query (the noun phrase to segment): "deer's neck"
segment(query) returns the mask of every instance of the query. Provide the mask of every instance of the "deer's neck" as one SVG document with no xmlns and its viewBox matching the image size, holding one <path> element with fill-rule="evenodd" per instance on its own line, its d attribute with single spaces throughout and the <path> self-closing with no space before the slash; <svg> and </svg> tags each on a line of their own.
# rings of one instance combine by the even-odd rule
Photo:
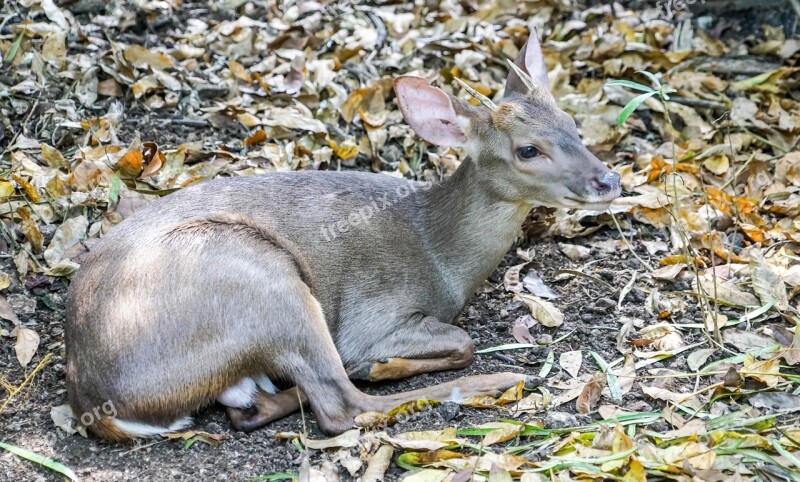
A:
<svg viewBox="0 0 800 482">
<path fill-rule="evenodd" d="M 502 193 L 494 192 L 491 186 L 477 170 L 481 169 L 472 160 L 466 159 L 451 177 L 422 194 L 424 218 L 423 229 L 428 251 L 452 296 L 466 300 L 473 295 L 478 287 L 499 264 L 517 236 L 521 225 L 531 208 L 530 204 L 515 203 L 503 198 Z"/>
</svg>

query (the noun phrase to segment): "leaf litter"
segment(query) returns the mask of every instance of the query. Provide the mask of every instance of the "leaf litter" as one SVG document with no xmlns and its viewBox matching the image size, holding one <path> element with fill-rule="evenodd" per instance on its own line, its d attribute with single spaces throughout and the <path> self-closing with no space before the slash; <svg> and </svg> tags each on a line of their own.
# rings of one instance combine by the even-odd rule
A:
<svg viewBox="0 0 800 482">
<path fill-rule="evenodd" d="M 463 400 L 464 405 L 498 411 L 498 421 L 479 426 L 387 435 L 373 427 L 396 422 L 398 414 L 372 414 L 371 427 L 320 443 L 298 434 L 306 450 L 358 449 L 358 456 L 339 454 L 336 462 L 368 480 L 380 480 L 390 464 L 413 472 L 406 480 L 531 480 L 580 478 L 642 480 L 649 476 L 683 480 L 755 479 L 767 473 L 790 477 L 797 471 L 800 445 L 797 411 L 800 380 L 798 222 L 800 214 L 800 103 L 797 41 L 772 24 L 761 25 L 745 40 L 717 35 L 683 11 L 668 23 L 652 8 L 634 12 L 615 2 L 580 10 L 570 1 L 440 3 L 421 9 L 401 4 L 286 2 L 268 10 L 245 0 L 225 3 L 234 15 L 221 15 L 214 6 L 180 24 L 168 16 L 182 11 L 181 2 L 142 1 L 110 8 L 48 0 L 24 0 L 0 27 L 0 113 L 2 251 L 6 256 L 0 288 L 0 330 L 22 368 L 35 361 L 34 376 L 59 344 L 42 346 L 28 305 L 17 297 L 19 286 L 63 285 L 79 267 L 81 256 L 97 238 L 152 199 L 210 178 L 303 169 L 362 168 L 434 182 L 455 170 L 464 153 L 427 146 L 412 137 L 392 99 L 391 79 L 399 73 L 415 73 L 474 103 L 469 90 L 498 101 L 508 58 L 513 58 L 532 25 L 540 30 L 558 104 L 575 118 L 587 146 L 621 175 L 625 194 L 607 213 L 538 209 L 530 218 L 527 231 L 560 238 L 559 248 L 578 268 L 549 280 L 528 255 L 506 273 L 505 290 L 528 312 L 513 325 L 517 362 L 537 347 L 549 348 L 540 374 L 548 379 L 532 393 L 517 387 L 499 396 Z M 628 297 L 642 304 L 649 318 L 627 321 L 616 340 L 620 358 L 568 346 L 571 332 L 563 333 L 566 284 L 603 293 L 590 307 L 614 315 Z M 595 270 L 594 258 L 630 248 L 629 237 L 645 247 L 641 266 L 622 282 Z M 589 424 L 553 428 L 547 413 L 574 401 L 576 411 L 596 418 Z M 663 405 L 661 413 L 626 407 L 625 393 L 636 389 Z M 736 68 L 733 59 L 745 53 L 770 62 L 767 72 Z M 225 137 L 163 136 L 163 131 L 187 132 L 192 127 L 217 129 Z M 185 432 L 182 440 L 225 443 L 213 434 Z M 31 380 L 27 376 L 18 387 L 4 382 L 7 406 Z M 330 463 L 303 468 L 320 480 L 329 480 Z M 603 228 L 618 232 L 620 240 L 587 237 Z M 698 319 L 684 317 L 691 303 L 702 308 Z M 37 461 L 71 477 L 71 471 L 44 459 Z M 660 229 L 667 237 L 645 239 L 641 233 Z M 3 447 L 31 460 L 38 459 L 20 448 Z M 582 361 L 587 353 L 596 360 L 597 369 Z M 141 24 L 158 35 L 139 35 Z M 552 342 L 530 332 L 555 334 Z M 703 61 L 722 66 L 698 70 Z"/>
</svg>

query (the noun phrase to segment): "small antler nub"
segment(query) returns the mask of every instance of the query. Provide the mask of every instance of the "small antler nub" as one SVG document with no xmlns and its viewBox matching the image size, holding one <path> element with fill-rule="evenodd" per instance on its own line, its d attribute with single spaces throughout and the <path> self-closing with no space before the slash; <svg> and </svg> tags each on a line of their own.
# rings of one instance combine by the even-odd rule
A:
<svg viewBox="0 0 800 482">
<path fill-rule="evenodd" d="M 535 84 L 533 80 L 529 74 L 524 71 L 511 60 L 507 58 L 507 61 L 512 70 L 513 70 L 528 89 L 528 91 L 535 89 Z"/>
</svg>

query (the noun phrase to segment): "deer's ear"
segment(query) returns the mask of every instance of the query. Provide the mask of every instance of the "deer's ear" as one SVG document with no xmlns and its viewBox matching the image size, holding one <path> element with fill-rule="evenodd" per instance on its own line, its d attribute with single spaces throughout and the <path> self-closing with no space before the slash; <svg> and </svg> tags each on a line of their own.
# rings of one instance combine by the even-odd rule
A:
<svg viewBox="0 0 800 482">
<path fill-rule="evenodd" d="M 399 106 L 403 116 L 407 122 L 420 137 L 433 144 L 447 146 L 463 146 L 467 141 L 460 125 L 465 119 L 460 120 L 454 105 L 454 101 L 458 101 L 439 89 L 429 85 L 425 79 L 413 76 L 402 76 L 395 79 L 393 84 Z"/>
<path fill-rule="evenodd" d="M 514 62 L 521 70 L 529 75 L 534 84 L 549 90 L 548 74 L 543 54 L 536 29 L 531 29 L 530 36 L 520 50 L 518 55 Z M 512 68 L 507 78 L 504 95 L 507 96 L 512 93 L 523 94 L 527 94 L 528 90 L 525 83 Z"/>
</svg>

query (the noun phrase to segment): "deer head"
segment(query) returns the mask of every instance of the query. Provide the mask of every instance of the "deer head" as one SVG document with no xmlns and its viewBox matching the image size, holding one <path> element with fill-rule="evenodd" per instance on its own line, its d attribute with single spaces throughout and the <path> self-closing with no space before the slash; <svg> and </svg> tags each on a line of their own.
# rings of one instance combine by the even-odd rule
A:
<svg viewBox="0 0 800 482">
<path fill-rule="evenodd" d="M 563 208 L 581 208 L 602 211 L 621 193 L 619 175 L 610 170 L 582 145 L 574 120 L 558 107 L 549 87 L 546 66 L 537 35 L 534 30 L 510 68 L 502 100 L 497 104 L 475 92 L 470 92 L 482 102 L 477 107 L 430 85 L 422 78 L 402 75 L 393 82 L 403 116 L 418 135 L 433 144 L 464 147 L 476 166 L 480 184 L 490 189 L 493 194 L 506 201 Z"/>
</svg>

